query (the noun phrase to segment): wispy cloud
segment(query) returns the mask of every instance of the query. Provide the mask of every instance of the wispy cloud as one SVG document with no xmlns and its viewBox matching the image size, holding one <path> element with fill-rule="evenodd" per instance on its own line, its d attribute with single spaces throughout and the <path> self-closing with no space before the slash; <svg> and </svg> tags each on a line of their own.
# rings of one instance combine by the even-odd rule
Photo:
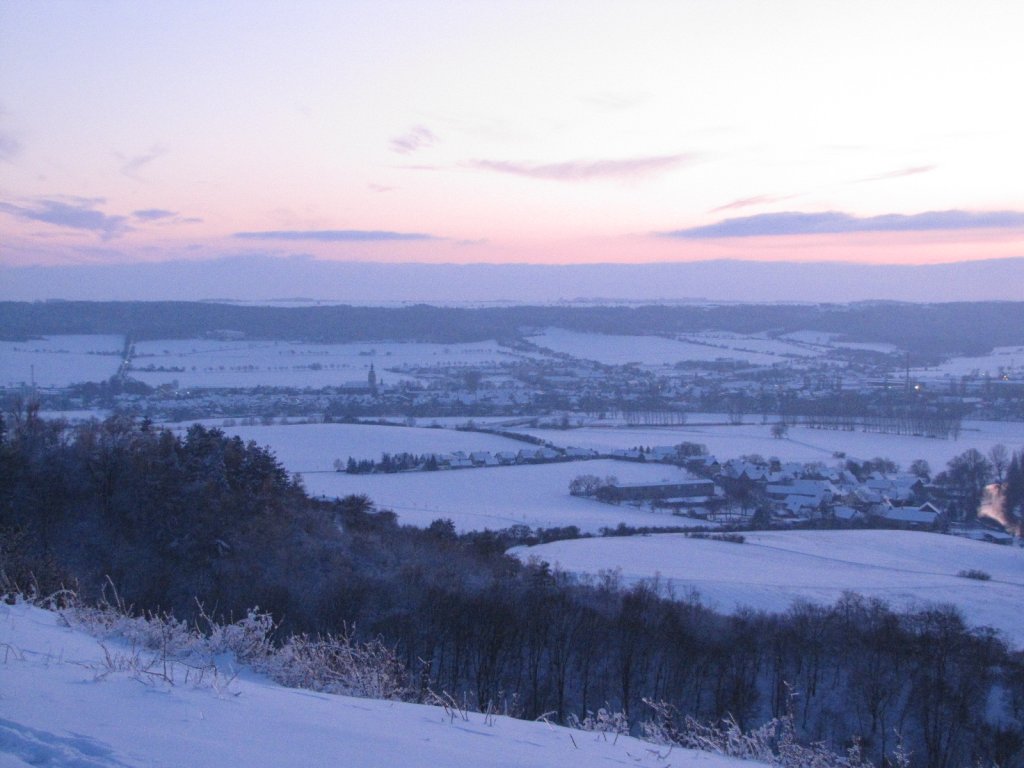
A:
<svg viewBox="0 0 1024 768">
<path fill-rule="evenodd" d="M 412 128 L 407 132 L 390 140 L 390 144 L 391 150 L 400 154 L 410 154 L 422 149 L 430 147 L 437 143 L 438 138 L 434 133 L 424 126 L 418 125 Z"/>
<path fill-rule="evenodd" d="M 152 221 L 170 218 L 178 216 L 176 212 L 163 209 L 152 209 L 135 210 L 132 215 L 136 218 L 145 221 Z"/>
<path fill-rule="evenodd" d="M 887 180 L 922 174 L 934 171 L 937 165 L 925 165 L 903 168 L 859 179 L 854 183 L 862 183 Z"/>
<path fill-rule="evenodd" d="M 925 212 L 911 215 L 891 214 L 868 217 L 858 217 L 835 211 L 814 213 L 794 212 L 769 213 L 751 216 L 725 219 L 715 224 L 661 233 L 665 237 L 692 239 L 872 232 L 910 232 L 975 229 L 1001 229 L 1024 228 L 1024 212 L 1012 211 L 979 212 L 959 210 Z"/>
<path fill-rule="evenodd" d="M 393 191 L 398 188 L 392 186 L 384 185 L 373 183 L 368 184 L 368 188 L 372 191 L 379 193 L 383 193 Z"/>
<path fill-rule="evenodd" d="M 116 152 L 115 155 L 121 162 L 121 166 L 120 170 L 123 175 L 137 180 L 139 176 L 139 172 L 146 166 L 167 153 L 166 148 L 159 145 L 154 145 L 147 152 L 132 156 L 126 156 Z"/>
<path fill-rule="evenodd" d="M 366 230 L 278 230 L 272 231 L 238 232 L 233 234 L 235 238 L 255 240 L 304 241 L 329 242 L 369 242 L 392 241 L 418 241 L 439 240 L 444 239 L 433 235 L 421 233 L 409 233 L 388 231 Z"/>
<path fill-rule="evenodd" d="M 33 221 L 71 229 L 93 232 L 105 240 L 117 237 L 130 230 L 127 217 L 106 214 L 95 207 L 106 202 L 101 198 L 87 198 L 69 197 L 61 199 L 39 199 L 19 204 L 0 202 L 0 211 L 26 221 Z"/>
<path fill-rule="evenodd" d="M 201 223 L 204 219 L 196 217 L 188 217 L 179 212 L 164 209 L 154 208 L 133 211 L 132 216 L 139 221 L 149 223 L 155 223 L 162 226 L 171 225 Z"/>
<path fill-rule="evenodd" d="M 468 163 L 472 168 L 539 179 L 565 181 L 580 181 L 639 178 L 658 174 L 692 162 L 696 159 L 694 154 L 676 154 L 618 159 L 592 160 L 579 160 L 546 164 L 535 164 L 488 160 L 475 160 Z"/>
<path fill-rule="evenodd" d="M 713 213 L 744 208 L 753 206 L 778 202 L 793 198 L 796 195 L 758 195 L 739 199 L 713 209 L 709 212 Z"/>
</svg>

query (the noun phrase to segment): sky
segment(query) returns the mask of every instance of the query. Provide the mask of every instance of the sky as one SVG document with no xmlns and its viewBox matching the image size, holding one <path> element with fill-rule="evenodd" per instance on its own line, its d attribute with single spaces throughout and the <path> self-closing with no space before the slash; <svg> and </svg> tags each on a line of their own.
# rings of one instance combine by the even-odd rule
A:
<svg viewBox="0 0 1024 768">
<path fill-rule="evenodd" d="M 1024 99 L 1020 99 L 1024 2 L 988 1 L 689 0 L 666 2 L 433 2 L 298 2 L 18 1 L 0 3 L 0 266 L 128 263 L 264 255 L 349 261 L 561 264 L 739 259 L 917 264 L 1024 256 Z"/>
</svg>

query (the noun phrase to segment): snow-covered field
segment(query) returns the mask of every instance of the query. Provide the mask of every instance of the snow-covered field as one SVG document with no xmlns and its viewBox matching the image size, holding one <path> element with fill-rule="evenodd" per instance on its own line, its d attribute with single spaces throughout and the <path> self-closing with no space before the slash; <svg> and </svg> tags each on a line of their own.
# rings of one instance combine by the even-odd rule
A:
<svg viewBox="0 0 1024 768">
<path fill-rule="evenodd" d="M 890 458 L 906 468 L 916 458 L 928 461 L 934 473 L 941 470 L 951 458 L 973 447 L 985 453 L 995 444 L 1002 443 L 1013 451 L 1024 445 L 1024 422 L 965 421 L 958 440 L 814 429 L 803 426 L 791 427 L 785 440 L 772 437 L 770 424 L 751 423 L 739 425 L 700 426 L 695 424 L 678 427 L 642 428 L 618 427 L 587 427 L 569 430 L 521 429 L 516 430 L 549 440 L 560 446 L 572 445 L 604 451 L 639 446 L 667 446 L 687 442 L 702 443 L 721 461 L 748 454 L 758 454 L 787 461 L 835 463 L 835 453 L 845 453 L 847 457 L 863 460 L 878 457 Z"/>
<path fill-rule="evenodd" d="M 477 451 L 518 451 L 532 446 L 526 443 L 484 433 L 417 427 L 344 424 L 309 424 L 223 427 L 225 432 L 270 448 L 289 471 L 306 473 L 333 470 L 335 459 L 379 460 L 382 453 L 442 454 L 461 451 L 467 454 Z M 183 432 L 187 426 L 174 427 Z"/>
<path fill-rule="evenodd" d="M 157 340 L 136 343 L 131 375 L 153 386 L 177 380 L 179 386 L 220 388 L 257 386 L 320 387 L 352 383 L 365 384 L 371 363 L 385 384 L 416 378 L 400 370 L 409 367 L 476 366 L 506 362 L 523 357 L 523 353 L 514 352 L 493 342 L 443 345 L 439 344 L 383 342 L 340 344 L 318 344 L 277 341 Z"/>
<path fill-rule="evenodd" d="M 796 599 L 830 604 L 848 590 L 904 607 L 940 602 L 956 605 L 972 624 L 995 627 L 1015 646 L 1024 646 L 1024 618 L 1018 608 L 1024 603 L 1024 548 L 994 545 L 940 534 L 898 531 L 787 531 L 748 533 L 743 544 L 666 534 L 621 538 L 601 538 L 564 541 L 513 550 L 521 558 L 537 557 L 570 572 L 591 574 L 619 568 L 626 584 L 657 576 L 683 597 L 693 588 L 708 606 L 728 611 L 743 605 L 772 612 L 785 611 Z M 957 576 L 961 570 L 979 569 L 991 575 L 991 580 L 983 581 Z"/>
<path fill-rule="evenodd" d="M 633 336 L 575 332 L 557 328 L 550 328 L 528 340 L 542 347 L 583 359 L 591 360 L 610 365 L 633 363 L 652 366 L 670 366 L 682 361 L 742 360 L 760 364 L 771 364 L 786 359 L 781 356 L 789 348 L 800 349 L 803 355 L 809 354 L 805 349 L 796 345 L 760 338 L 739 337 L 731 334 L 715 335 L 691 335 L 681 340 L 655 336 Z"/>
<path fill-rule="evenodd" d="M 785 334 L 778 338 L 813 345 L 827 347 L 834 347 L 878 352 L 888 354 L 897 352 L 899 348 L 894 345 L 886 343 L 858 342 L 842 341 L 839 334 L 820 331 L 798 331 Z"/>
<path fill-rule="evenodd" d="M 579 474 L 615 475 L 622 483 L 684 478 L 682 470 L 669 466 L 597 460 L 593 461 L 444 471 L 369 475 L 352 475 L 334 472 L 303 475 L 306 486 L 311 495 L 341 496 L 365 493 L 379 508 L 394 510 L 402 524 L 426 526 L 437 518 L 451 518 L 459 531 L 507 528 L 521 523 L 532 527 L 578 526 L 584 531 L 595 532 L 604 527 L 615 527 L 621 522 L 634 526 L 673 526 L 685 524 L 686 518 L 640 510 L 627 506 L 616 506 L 571 496 L 567 486 Z"/>
<path fill-rule="evenodd" d="M 936 367 L 914 370 L 914 375 L 920 378 L 929 380 L 950 377 L 957 378 L 967 375 L 989 375 L 995 377 L 1002 371 L 1019 376 L 1024 374 L 1024 346 L 997 347 L 988 355 L 977 357 L 961 357 L 953 358 Z"/>
<path fill-rule="evenodd" d="M 0 341 L 0 387 L 15 387 L 29 384 L 34 380 L 36 385 L 44 388 L 55 387 L 64 387 L 77 382 L 97 382 L 107 380 L 118 371 L 124 342 L 123 337 L 114 335 L 62 335 L 17 342 Z"/>
<path fill-rule="evenodd" d="M 69 766 L 84 768 L 259 766 L 357 766 L 361 768 L 478 768 L 482 766 L 586 768 L 597 765 L 664 766 L 667 762 L 654 746 L 629 737 L 611 739 L 541 723 L 470 713 L 467 720 L 448 717 L 442 708 L 323 694 L 281 687 L 245 670 L 230 683 L 229 661 L 223 660 L 217 685 L 207 673 L 202 684 L 185 681 L 185 668 L 171 664 L 172 684 L 156 678 L 109 670 L 104 646 L 114 661 L 133 655 L 134 651 L 116 640 L 99 641 L 61 624 L 59 615 L 24 605 L 0 605 L 0 767 Z M 717 768 L 740 765 L 738 761 L 704 753 L 673 750 L 672 763 Z"/>
</svg>

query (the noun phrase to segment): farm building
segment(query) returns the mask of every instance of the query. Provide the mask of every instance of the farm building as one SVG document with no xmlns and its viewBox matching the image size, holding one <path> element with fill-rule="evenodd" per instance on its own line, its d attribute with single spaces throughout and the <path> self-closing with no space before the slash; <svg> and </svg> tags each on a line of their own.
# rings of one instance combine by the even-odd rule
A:
<svg viewBox="0 0 1024 768">
<path fill-rule="evenodd" d="M 709 480 L 697 479 L 675 482 L 622 484 L 605 486 L 599 490 L 598 497 L 602 500 L 614 502 L 657 500 L 672 498 L 701 497 L 710 497 L 715 495 L 714 483 Z"/>
</svg>

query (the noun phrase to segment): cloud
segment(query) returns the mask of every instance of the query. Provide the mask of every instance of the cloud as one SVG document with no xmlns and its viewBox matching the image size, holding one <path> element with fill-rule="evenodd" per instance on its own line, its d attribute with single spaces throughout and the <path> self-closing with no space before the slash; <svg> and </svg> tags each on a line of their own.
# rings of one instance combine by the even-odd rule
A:
<svg viewBox="0 0 1024 768">
<path fill-rule="evenodd" d="M 417 151 L 434 145 L 438 141 L 438 137 L 426 127 L 417 125 L 404 134 L 390 140 L 390 144 L 391 150 L 400 154 L 410 154 Z"/>
<path fill-rule="evenodd" d="M 382 193 L 392 191 L 398 188 L 397 187 L 373 183 L 369 183 L 368 188 L 372 191 Z"/>
<path fill-rule="evenodd" d="M 117 237 L 130 230 L 126 217 L 106 214 L 94 207 L 105 202 L 102 198 L 84 198 L 70 197 L 65 199 L 39 199 L 22 205 L 0 202 L 0 211 L 23 220 L 39 222 L 72 229 L 94 232 L 105 240 Z"/>
<path fill-rule="evenodd" d="M 179 216 L 176 212 L 163 209 L 157 209 L 149 209 L 137 210 L 133 212 L 133 216 L 140 220 L 151 221 L 169 218 Z"/>
<path fill-rule="evenodd" d="M 469 162 L 470 166 L 478 169 L 548 180 L 571 181 L 583 181 L 607 179 L 627 179 L 654 175 L 693 161 L 695 157 L 691 154 L 678 154 L 674 155 L 654 156 L 609 160 L 581 160 L 547 164 L 532 164 L 487 160 L 476 160 Z"/>
<path fill-rule="evenodd" d="M 156 208 L 152 208 L 133 211 L 132 216 L 141 221 L 158 223 L 161 225 L 171 225 L 201 223 L 204 219 L 196 217 L 187 217 L 176 211 Z"/>
<path fill-rule="evenodd" d="M 119 153 L 115 153 L 117 158 L 122 162 L 120 172 L 129 178 L 138 179 L 138 173 L 146 166 L 160 157 L 166 154 L 167 149 L 159 145 L 155 145 L 147 152 L 142 154 L 129 157 L 125 157 Z"/>
<path fill-rule="evenodd" d="M 739 199 L 715 208 L 710 211 L 712 213 L 758 205 L 772 203 L 792 199 L 796 195 L 760 195 Z"/>
<path fill-rule="evenodd" d="M 884 173 L 859 179 L 854 183 L 862 183 L 886 180 L 899 178 L 931 172 L 938 166 L 934 165 L 925 165 L 923 166 L 913 166 Z"/>
<path fill-rule="evenodd" d="M 815 213 L 793 212 L 769 213 L 751 216 L 725 219 L 715 224 L 661 233 L 665 237 L 692 239 L 870 232 L 910 232 L 979 229 L 1001 229 L 1024 228 L 1024 212 L 1010 211 L 977 212 L 960 210 L 926 212 L 912 215 L 890 214 L 868 217 L 857 217 L 837 211 Z"/>
<path fill-rule="evenodd" d="M 233 234 L 234 238 L 258 240 L 305 241 L 330 242 L 369 242 L 392 241 L 422 241 L 443 239 L 430 234 L 394 232 L 390 231 L 338 230 L 282 230 L 275 231 L 238 232 Z"/>
</svg>

